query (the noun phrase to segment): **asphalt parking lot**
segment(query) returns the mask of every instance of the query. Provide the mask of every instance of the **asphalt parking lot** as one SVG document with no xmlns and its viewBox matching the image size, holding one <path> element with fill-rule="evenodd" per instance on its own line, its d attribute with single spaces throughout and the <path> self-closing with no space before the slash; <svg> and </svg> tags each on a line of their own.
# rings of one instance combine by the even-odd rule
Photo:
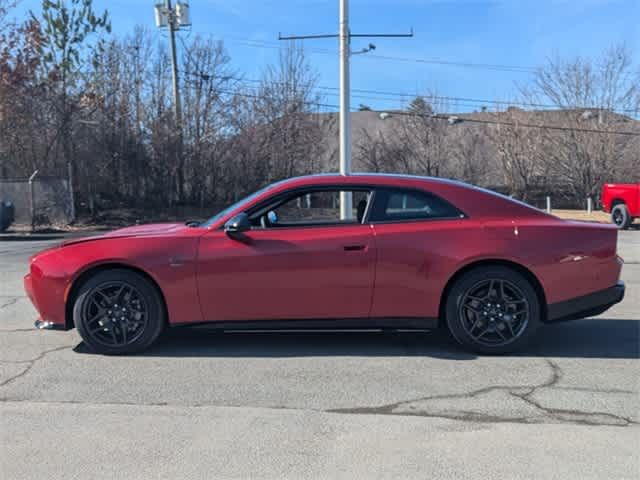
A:
<svg viewBox="0 0 640 480">
<path fill-rule="evenodd" d="M 461 352 L 438 333 L 216 333 L 203 329 L 177 330 L 166 335 L 158 346 L 141 356 L 107 357 L 87 353 L 76 332 L 42 332 L 31 329 L 36 315 L 21 287 L 29 255 L 57 241 L 0 242 L 0 477 L 4 479 L 141 478 L 166 479 L 195 478 L 389 478 L 446 479 L 477 478 L 638 479 L 640 473 L 640 230 L 620 233 L 619 252 L 627 261 L 622 273 L 628 289 L 625 301 L 601 316 L 545 327 L 531 346 L 521 354 L 504 357 L 479 357 Z"/>
</svg>

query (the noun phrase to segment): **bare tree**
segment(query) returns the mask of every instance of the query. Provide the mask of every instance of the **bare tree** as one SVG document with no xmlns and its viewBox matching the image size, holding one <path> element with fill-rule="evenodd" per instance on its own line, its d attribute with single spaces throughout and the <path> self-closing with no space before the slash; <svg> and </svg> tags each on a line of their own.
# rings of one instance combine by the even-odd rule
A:
<svg viewBox="0 0 640 480">
<path fill-rule="evenodd" d="M 494 150 L 489 137 L 487 125 L 467 125 L 464 130 L 458 129 L 449 133 L 448 143 L 452 158 L 450 168 L 451 176 L 475 185 L 488 185 L 495 176 L 495 161 L 492 157 Z"/>
<path fill-rule="evenodd" d="M 539 103 L 551 103 L 564 111 L 564 115 L 556 115 L 553 124 L 566 130 L 547 130 L 543 138 L 547 146 L 547 159 L 550 165 L 549 174 L 556 178 L 557 183 L 564 184 L 579 201 L 598 196 L 603 181 L 624 180 L 625 170 L 622 166 L 630 154 L 633 137 L 615 135 L 615 130 L 625 130 L 629 115 L 639 116 L 640 108 L 640 71 L 635 70 L 632 52 L 622 44 L 607 49 L 597 58 L 577 58 L 569 60 L 554 57 L 536 71 L 532 85 L 520 88 L 527 101 Z M 579 132 L 585 129 L 598 130 L 605 133 Z"/>
<path fill-rule="evenodd" d="M 493 114 L 495 124 L 489 130 L 489 135 L 495 147 L 502 165 L 504 180 L 512 195 L 523 200 L 527 201 L 532 190 L 545 175 L 546 159 L 546 153 L 543 142 L 542 130 L 519 125 L 529 116 L 525 112 L 516 108 L 512 109 L 499 115 Z"/>
</svg>

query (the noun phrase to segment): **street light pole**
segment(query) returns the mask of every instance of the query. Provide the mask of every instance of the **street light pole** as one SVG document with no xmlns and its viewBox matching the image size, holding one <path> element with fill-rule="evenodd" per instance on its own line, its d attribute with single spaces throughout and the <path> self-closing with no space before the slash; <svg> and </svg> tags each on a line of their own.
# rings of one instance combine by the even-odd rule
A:
<svg viewBox="0 0 640 480">
<path fill-rule="evenodd" d="M 278 40 L 293 40 L 339 38 L 340 48 L 340 94 L 339 133 L 340 161 L 339 170 L 341 175 L 350 175 L 352 167 L 352 154 L 350 96 L 350 67 L 349 62 L 351 53 L 350 46 L 350 40 L 354 37 L 363 38 L 367 37 L 372 38 L 413 37 L 413 30 L 409 33 L 402 34 L 384 33 L 351 34 L 349 27 L 349 7 L 348 0 L 340 0 L 339 34 L 327 34 L 284 36 L 279 35 Z M 352 192 L 341 192 L 340 199 L 340 218 L 348 220 L 353 218 Z M 376 48 L 370 43 L 370 47 L 355 53 L 365 53 Z"/>
<path fill-rule="evenodd" d="M 339 26 L 340 48 L 340 94 L 339 131 L 340 153 L 340 164 L 339 169 L 341 175 L 350 175 L 352 166 L 351 123 L 350 98 L 350 65 L 349 67 L 350 52 L 349 8 L 348 0 L 340 0 L 340 15 Z M 340 219 L 351 220 L 353 216 L 352 196 L 351 192 L 341 192 L 340 211 Z"/>
</svg>

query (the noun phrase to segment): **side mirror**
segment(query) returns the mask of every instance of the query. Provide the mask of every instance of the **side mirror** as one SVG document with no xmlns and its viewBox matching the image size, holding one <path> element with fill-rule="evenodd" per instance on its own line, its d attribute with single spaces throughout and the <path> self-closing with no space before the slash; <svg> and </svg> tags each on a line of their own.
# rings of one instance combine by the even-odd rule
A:
<svg viewBox="0 0 640 480">
<path fill-rule="evenodd" d="M 226 222 L 224 226 L 224 230 L 226 234 L 232 237 L 236 234 L 240 234 L 250 230 L 251 226 L 248 215 L 245 213 L 241 213 L 231 218 L 231 219 Z"/>
</svg>

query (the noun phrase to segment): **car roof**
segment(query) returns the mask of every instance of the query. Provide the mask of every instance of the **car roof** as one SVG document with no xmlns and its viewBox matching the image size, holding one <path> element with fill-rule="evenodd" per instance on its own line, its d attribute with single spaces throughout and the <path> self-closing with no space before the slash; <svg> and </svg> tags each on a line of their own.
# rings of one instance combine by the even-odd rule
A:
<svg viewBox="0 0 640 480">
<path fill-rule="evenodd" d="M 400 174 L 374 173 L 361 173 L 346 175 L 331 173 L 324 173 L 290 178 L 276 182 L 266 187 L 248 204 L 239 205 L 218 220 L 212 226 L 221 224 L 243 208 L 248 208 L 274 195 L 299 188 L 319 186 L 319 187 L 335 185 L 377 187 L 391 187 L 423 190 L 441 197 L 453 205 L 466 215 L 478 218 L 507 218 L 540 217 L 555 218 L 531 206 L 498 193 L 455 180 L 441 178 Z"/>
<path fill-rule="evenodd" d="M 440 196 L 468 215 L 487 217 L 520 216 L 550 217 L 547 214 L 529 205 L 499 193 L 456 180 L 443 178 L 402 174 L 376 173 L 358 173 L 347 175 L 342 175 L 334 173 L 324 173 L 290 178 L 274 184 L 275 190 L 286 190 L 298 187 L 333 185 L 363 185 L 377 187 L 388 187 L 413 188 L 427 191 Z"/>
<path fill-rule="evenodd" d="M 281 182 L 291 188 L 291 183 L 309 185 L 309 184 L 358 183 L 365 183 L 373 185 L 405 185 L 417 182 L 450 184 L 462 186 L 470 186 L 460 181 L 437 177 L 421 176 L 405 174 L 375 173 L 354 173 L 347 175 L 343 175 L 335 173 L 322 173 L 316 174 L 294 177 Z"/>
</svg>

